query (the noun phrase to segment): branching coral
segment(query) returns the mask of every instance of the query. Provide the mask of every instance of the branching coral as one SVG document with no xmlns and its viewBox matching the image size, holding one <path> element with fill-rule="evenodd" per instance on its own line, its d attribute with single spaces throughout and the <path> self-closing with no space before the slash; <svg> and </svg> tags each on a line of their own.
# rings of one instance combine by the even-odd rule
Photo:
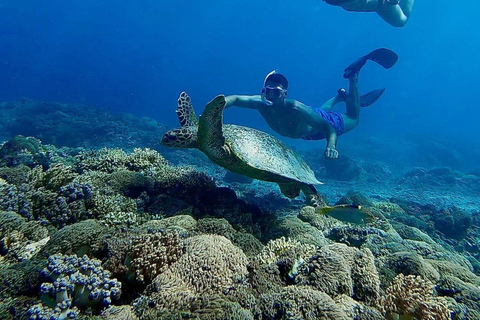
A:
<svg viewBox="0 0 480 320">
<path fill-rule="evenodd" d="M 394 279 L 392 283 L 386 290 L 385 294 L 380 300 L 379 307 L 388 319 L 399 319 L 406 320 L 410 319 L 425 320 L 449 320 L 451 312 L 448 307 L 447 301 L 443 298 L 433 296 L 433 291 L 434 285 L 418 276 L 398 274 Z"/>
<path fill-rule="evenodd" d="M 112 299 L 118 299 L 121 294 L 121 283 L 116 280 L 110 278 L 110 273 L 102 268 L 100 260 L 90 259 L 86 256 L 80 258 L 75 255 L 69 256 L 65 256 L 58 254 L 49 257 L 47 267 L 42 273 L 50 282 L 43 283 L 40 287 L 41 298 L 46 307 L 54 308 L 51 312 L 53 319 L 63 319 L 76 313 L 72 308 L 73 306 L 83 309 L 89 308 L 98 309 L 110 306 Z M 41 317 L 48 309 L 37 306 L 33 306 L 29 311 L 33 318 L 42 319 Z"/>
<path fill-rule="evenodd" d="M 134 238 L 131 252 L 128 256 L 128 260 L 130 260 L 130 268 L 135 274 L 136 279 L 141 282 L 148 283 L 157 275 L 164 271 L 183 254 L 183 247 L 177 233 L 173 232 L 162 232 L 158 233 L 142 235 Z"/>
<path fill-rule="evenodd" d="M 310 244 L 303 244 L 299 241 L 288 238 L 282 237 L 274 240 L 270 240 L 257 257 L 263 264 L 271 264 L 276 262 L 280 256 L 290 251 L 293 251 L 295 261 L 293 266 L 293 270 L 290 271 L 292 277 L 297 273 L 297 268 L 306 260 L 315 253 L 316 247 Z"/>
</svg>

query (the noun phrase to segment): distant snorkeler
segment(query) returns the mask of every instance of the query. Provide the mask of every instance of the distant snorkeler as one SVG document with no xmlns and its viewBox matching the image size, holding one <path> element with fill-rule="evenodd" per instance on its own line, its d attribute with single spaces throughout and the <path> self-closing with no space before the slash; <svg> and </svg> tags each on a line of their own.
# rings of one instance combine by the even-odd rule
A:
<svg viewBox="0 0 480 320">
<path fill-rule="evenodd" d="M 403 27 L 409 18 L 414 4 L 414 0 L 322 0 L 331 5 L 339 6 L 348 11 L 365 12 L 376 12 L 381 18 L 394 27 Z"/>
<path fill-rule="evenodd" d="M 349 79 L 349 89 L 348 94 L 344 89 L 340 89 L 337 96 L 332 98 L 319 108 L 313 108 L 297 100 L 287 98 L 288 81 L 286 77 L 275 71 L 270 72 L 265 78 L 263 87 L 260 95 L 227 95 L 225 108 L 234 106 L 258 110 L 270 127 L 280 135 L 294 139 L 315 140 L 327 140 L 325 156 L 329 158 L 338 158 L 338 152 L 336 148 L 338 136 L 351 130 L 357 126 L 359 122 L 360 108 L 373 104 L 383 93 L 384 89 L 377 89 L 360 97 L 358 87 L 358 74 L 365 63 L 369 60 L 373 61 L 386 68 L 391 68 L 396 62 L 398 57 L 392 50 L 381 48 L 373 51 L 366 55 L 361 57 L 345 69 L 344 78 Z M 337 103 L 342 101 L 346 102 L 346 113 L 331 112 L 332 107 Z"/>
</svg>

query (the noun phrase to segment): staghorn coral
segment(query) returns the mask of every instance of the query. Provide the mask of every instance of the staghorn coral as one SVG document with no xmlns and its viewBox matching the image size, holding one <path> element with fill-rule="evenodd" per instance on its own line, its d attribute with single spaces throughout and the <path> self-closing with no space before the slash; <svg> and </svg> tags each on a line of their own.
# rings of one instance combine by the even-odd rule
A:
<svg viewBox="0 0 480 320">
<path fill-rule="evenodd" d="M 81 152 L 80 154 L 76 156 L 77 162 L 77 170 L 82 173 L 89 171 L 99 171 L 107 173 L 111 173 L 117 170 L 122 169 L 126 169 L 127 153 L 121 149 L 113 149 L 103 148 L 99 150 L 90 150 Z"/>
<path fill-rule="evenodd" d="M 92 197 L 93 208 L 92 209 L 94 216 L 98 217 L 99 221 L 100 221 L 107 226 L 119 226 L 119 227 L 136 225 L 140 223 L 136 214 L 137 210 L 136 200 L 119 195 L 106 195 L 96 191 Z"/>
<path fill-rule="evenodd" d="M 350 319 L 345 313 L 340 306 L 336 305 L 334 301 L 326 294 L 308 287 L 298 286 L 287 286 L 279 292 L 265 294 L 261 296 L 262 303 L 261 304 L 263 319 L 308 320 L 346 320 Z"/>
<path fill-rule="evenodd" d="M 87 256 L 79 257 L 75 255 L 69 256 L 64 256 L 59 253 L 48 258 L 47 267 L 43 270 L 42 275 L 49 281 L 43 283 L 40 287 L 41 299 L 44 305 L 43 307 L 37 305 L 30 308 L 29 312 L 32 318 L 43 319 L 46 313 L 51 312 L 52 317 L 60 319 L 75 317 L 79 312 L 72 307 L 83 309 L 89 308 L 100 309 L 110 306 L 112 299 L 119 299 L 121 292 L 121 283 L 116 280 L 110 278 L 110 273 L 102 268 L 100 260 L 90 259 Z"/>
<path fill-rule="evenodd" d="M 380 298 L 379 307 L 384 314 L 389 319 L 399 319 L 406 320 L 410 319 L 425 320 L 449 320 L 451 312 L 448 308 L 447 301 L 443 298 L 433 296 L 433 290 L 434 286 L 430 282 L 425 280 L 418 276 L 398 274 L 393 280 L 392 284 L 386 289 L 385 294 Z"/>
</svg>

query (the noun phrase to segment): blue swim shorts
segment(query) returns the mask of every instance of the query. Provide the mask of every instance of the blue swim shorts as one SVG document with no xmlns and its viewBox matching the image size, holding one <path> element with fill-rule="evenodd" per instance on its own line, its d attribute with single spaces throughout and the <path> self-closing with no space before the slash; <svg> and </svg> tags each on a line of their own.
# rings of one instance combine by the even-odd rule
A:
<svg viewBox="0 0 480 320">
<path fill-rule="evenodd" d="M 312 108 L 315 112 L 332 125 L 332 126 L 336 131 L 338 136 L 340 136 L 344 131 L 344 120 L 341 114 L 336 112 L 328 112 L 320 108 Z M 320 132 L 313 135 L 304 137 L 301 139 L 306 140 L 320 140 L 325 139 L 325 136 L 321 133 Z"/>
</svg>

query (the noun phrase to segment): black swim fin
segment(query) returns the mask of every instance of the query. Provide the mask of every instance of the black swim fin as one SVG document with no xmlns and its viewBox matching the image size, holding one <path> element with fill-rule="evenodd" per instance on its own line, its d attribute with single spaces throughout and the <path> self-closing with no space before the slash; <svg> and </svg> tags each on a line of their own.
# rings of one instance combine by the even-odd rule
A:
<svg viewBox="0 0 480 320">
<path fill-rule="evenodd" d="M 391 68 L 396 63 L 398 59 L 398 55 L 394 52 L 388 49 L 384 48 L 380 48 L 373 51 L 366 55 L 361 57 L 354 62 L 346 68 L 343 77 L 345 78 L 349 78 L 358 73 L 368 60 L 371 60 L 377 63 L 383 67 L 387 69 Z"/>
<path fill-rule="evenodd" d="M 385 90 L 385 88 L 379 88 L 381 89 L 376 89 L 372 91 L 360 96 L 360 103 L 361 107 L 367 107 L 371 105 L 376 102 L 383 93 Z"/>
</svg>

